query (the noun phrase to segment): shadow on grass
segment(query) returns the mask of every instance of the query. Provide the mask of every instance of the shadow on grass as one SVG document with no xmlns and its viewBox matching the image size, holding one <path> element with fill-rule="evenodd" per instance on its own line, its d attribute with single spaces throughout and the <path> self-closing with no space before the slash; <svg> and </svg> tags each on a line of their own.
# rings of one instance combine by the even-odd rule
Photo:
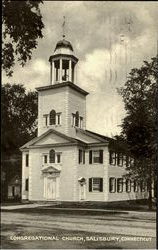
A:
<svg viewBox="0 0 158 250">
<path fill-rule="evenodd" d="M 22 208 L 13 210 L 2 209 L 2 211 L 6 212 L 23 213 L 29 213 L 39 215 L 43 214 L 46 215 L 60 215 L 58 214 L 65 215 L 80 215 L 84 216 L 91 215 L 111 215 L 124 214 L 128 214 L 128 212 L 118 211 L 112 210 L 114 211 L 101 211 L 97 210 L 93 211 L 83 210 L 75 209 L 77 210 L 65 210 L 64 208 L 58 209 L 52 209 L 55 207 L 38 207 L 36 208 Z"/>
</svg>

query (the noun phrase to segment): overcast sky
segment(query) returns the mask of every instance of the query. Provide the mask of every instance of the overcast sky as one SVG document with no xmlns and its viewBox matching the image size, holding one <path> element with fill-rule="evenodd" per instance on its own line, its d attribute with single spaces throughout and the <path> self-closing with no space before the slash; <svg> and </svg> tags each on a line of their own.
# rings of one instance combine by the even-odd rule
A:
<svg viewBox="0 0 158 250">
<path fill-rule="evenodd" d="M 90 93 L 87 97 L 87 129 L 92 130 L 110 136 L 120 133 L 120 124 L 125 112 L 123 103 L 121 98 L 117 93 L 116 88 L 124 85 L 127 76 L 131 68 L 138 67 L 142 65 L 143 60 L 147 60 L 156 55 L 158 34 L 158 2 L 144 1 L 137 1 L 131 2 L 121 1 L 117 2 L 99 1 L 45 1 L 41 6 L 41 11 L 45 27 L 43 31 L 44 38 L 39 40 L 38 48 L 33 51 L 33 55 L 31 60 L 23 69 L 18 65 L 15 66 L 13 78 L 8 79 L 3 74 L 3 83 L 9 82 L 14 83 L 21 83 L 25 85 L 27 89 L 33 90 L 39 86 L 49 85 L 50 68 L 48 60 L 50 55 L 52 55 L 56 44 L 62 37 L 62 30 L 63 16 L 66 16 L 66 39 L 72 43 L 76 55 L 79 59 L 77 77 L 77 84 Z"/>
</svg>

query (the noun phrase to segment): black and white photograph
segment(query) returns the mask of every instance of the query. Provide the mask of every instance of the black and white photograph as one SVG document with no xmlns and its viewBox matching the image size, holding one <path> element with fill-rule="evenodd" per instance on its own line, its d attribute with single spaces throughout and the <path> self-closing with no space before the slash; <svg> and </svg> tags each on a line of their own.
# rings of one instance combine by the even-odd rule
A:
<svg viewBox="0 0 158 250">
<path fill-rule="evenodd" d="M 157 183 L 158 117 L 158 1 L 58 1 L 2 0 L 2 68 L 1 103 L 1 249 L 157 249 L 156 227 Z"/>
</svg>

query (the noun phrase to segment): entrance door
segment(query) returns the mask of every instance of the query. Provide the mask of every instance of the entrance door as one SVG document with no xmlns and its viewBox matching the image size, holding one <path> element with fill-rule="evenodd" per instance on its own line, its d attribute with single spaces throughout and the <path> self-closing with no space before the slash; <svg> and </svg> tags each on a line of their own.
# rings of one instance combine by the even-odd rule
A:
<svg viewBox="0 0 158 250">
<path fill-rule="evenodd" d="M 49 200 L 56 199 L 56 178 L 47 178 L 47 199 Z"/>
<path fill-rule="evenodd" d="M 80 198 L 81 200 L 85 200 L 86 198 L 86 184 L 85 183 L 81 183 L 80 186 Z"/>
</svg>

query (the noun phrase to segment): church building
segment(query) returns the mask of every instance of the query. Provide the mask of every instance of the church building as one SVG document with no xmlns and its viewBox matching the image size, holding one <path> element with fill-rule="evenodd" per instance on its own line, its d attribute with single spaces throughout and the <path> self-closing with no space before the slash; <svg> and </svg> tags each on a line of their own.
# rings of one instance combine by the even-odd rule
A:
<svg viewBox="0 0 158 250">
<path fill-rule="evenodd" d="M 125 178 L 126 168 L 129 164 L 133 164 L 133 160 L 129 155 L 125 146 L 119 144 L 116 140 L 93 132 L 86 129 L 86 97 L 89 93 L 77 85 L 76 79 L 76 75 L 78 59 L 75 54 L 71 43 L 64 38 L 57 43 L 53 55 L 49 57 L 50 67 L 50 83 L 48 86 L 38 87 L 38 136 L 21 147 L 22 155 L 22 199 L 32 201 L 109 201 L 142 199 L 146 197 L 147 193 L 144 184 L 139 185 L 135 181 Z"/>
</svg>

